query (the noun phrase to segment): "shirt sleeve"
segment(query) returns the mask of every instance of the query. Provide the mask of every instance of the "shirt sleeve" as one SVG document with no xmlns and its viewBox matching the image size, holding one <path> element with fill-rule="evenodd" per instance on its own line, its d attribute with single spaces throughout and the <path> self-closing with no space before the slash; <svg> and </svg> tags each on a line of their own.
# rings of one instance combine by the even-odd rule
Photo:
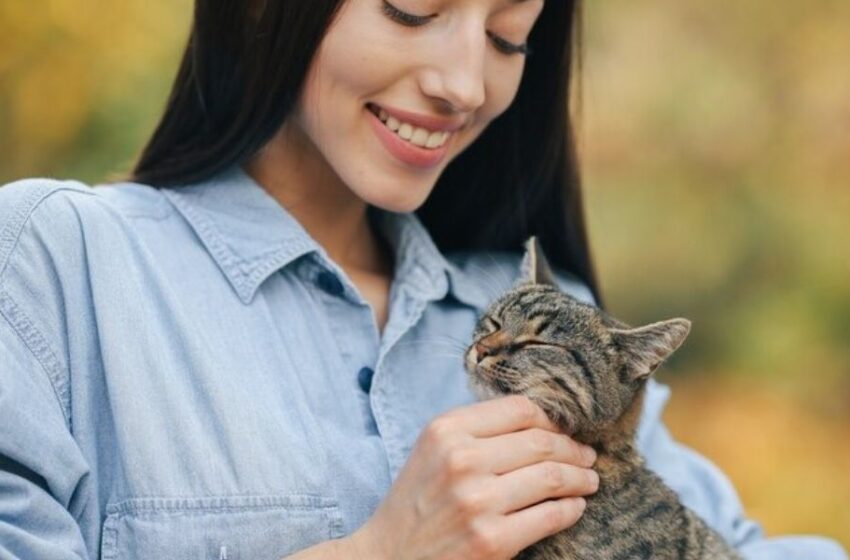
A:
<svg viewBox="0 0 850 560">
<path fill-rule="evenodd" d="M 0 558 L 29 560 L 77 560 L 89 558 L 81 531 L 70 510 L 82 508 L 77 491 L 81 481 L 89 472 L 88 466 L 69 430 L 53 384 L 46 374 L 45 360 L 49 360 L 50 350 L 43 345 L 37 331 L 28 330 L 28 319 L 0 284 Z"/>
<path fill-rule="evenodd" d="M 647 462 L 647 466 L 657 473 L 679 496 L 683 503 L 693 510 L 749 560 L 847 560 L 848 556 L 841 546 L 827 538 L 811 536 L 787 536 L 772 538 L 766 538 L 760 525 L 746 516 L 736 490 L 728 479 L 715 465 L 699 454 L 675 441 L 661 421 L 662 412 L 670 394 L 669 388 L 651 380 L 649 386 L 638 437 L 638 445 Z"/>
</svg>

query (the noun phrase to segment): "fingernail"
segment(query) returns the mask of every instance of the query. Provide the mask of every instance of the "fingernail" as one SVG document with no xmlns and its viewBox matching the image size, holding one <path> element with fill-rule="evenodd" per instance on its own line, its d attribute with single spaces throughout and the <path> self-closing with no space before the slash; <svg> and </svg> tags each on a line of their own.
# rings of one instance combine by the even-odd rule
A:
<svg viewBox="0 0 850 560">
<path fill-rule="evenodd" d="M 585 458 L 589 461 L 591 465 L 594 464 L 597 458 L 597 453 L 593 448 L 589 446 L 585 446 L 584 451 Z"/>
<path fill-rule="evenodd" d="M 599 476 L 597 472 L 593 470 L 589 470 L 588 476 L 590 480 L 594 492 L 598 490 L 600 481 Z"/>
</svg>

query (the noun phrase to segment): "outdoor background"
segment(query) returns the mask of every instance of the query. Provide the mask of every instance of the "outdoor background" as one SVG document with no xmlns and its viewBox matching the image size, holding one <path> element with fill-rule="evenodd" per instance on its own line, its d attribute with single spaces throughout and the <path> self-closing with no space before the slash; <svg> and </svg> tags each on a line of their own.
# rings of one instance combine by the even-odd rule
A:
<svg viewBox="0 0 850 560">
<path fill-rule="evenodd" d="M 694 320 L 692 336 L 659 377 L 675 388 L 666 419 L 674 435 L 716 461 L 733 479 L 750 514 L 763 522 L 768 534 L 815 533 L 833 536 L 850 548 L 850 181 L 850 2 L 839 0 L 717 0 L 608 0 L 587 3 L 582 107 L 580 129 L 591 237 L 609 310 L 632 324 L 681 315 Z M 190 0 L 1 0 L 0 5 L 0 183 L 21 177 L 49 176 L 98 182 L 127 170 L 162 109 L 184 42 L 191 12 Z"/>
</svg>

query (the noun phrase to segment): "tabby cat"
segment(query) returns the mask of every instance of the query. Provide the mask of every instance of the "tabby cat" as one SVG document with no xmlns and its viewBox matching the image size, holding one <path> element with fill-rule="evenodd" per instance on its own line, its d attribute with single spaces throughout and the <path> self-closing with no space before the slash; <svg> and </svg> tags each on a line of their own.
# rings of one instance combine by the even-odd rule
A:
<svg viewBox="0 0 850 560">
<path fill-rule="evenodd" d="M 586 510 L 578 523 L 521 551 L 519 560 L 740 559 L 724 540 L 678 500 L 678 496 L 645 466 L 636 448 L 635 437 L 648 377 L 684 340 L 691 328 L 688 319 L 672 319 L 633 329 L 595 307 L 580 302 L 561 291 L 534 236 L 527 241 L 520 281 L 491 304 L 478 323 L 465 359 L 471 389 L 481 400 L 507 394 L 523 394 L 535 401 L 562 430 L 576 440 L 594 447 L 599 454 L 595 467 L 600 477 L 599 491 L 588 498 Z"/>
</svg>

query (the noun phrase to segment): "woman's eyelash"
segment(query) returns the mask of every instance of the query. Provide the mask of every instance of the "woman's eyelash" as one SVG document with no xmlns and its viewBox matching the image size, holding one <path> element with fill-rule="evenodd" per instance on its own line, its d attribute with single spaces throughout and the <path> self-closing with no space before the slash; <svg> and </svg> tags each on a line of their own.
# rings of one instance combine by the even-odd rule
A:
<svg viewBox="0 0 850 560">
<path fill-rule="evenodd" d="M 487 33 L 501 51 L 507 54 L 521 54 L 525 56 L 531 55 L 532 49 L 526 44 L 517 45 L 507 41 L 499 36 L 488 31 Z"/>
<path fill-rule="evenodd" d="M 385 0 L 382 1 L 382 11 L 391 18 L 407 26 L 422 26 L 435 16 L 417 16 L 400 10 Z"/>
<path fill-rule="evenodd" d="M 395 21 L 404 25 L 412 27 L 417 27 L 423 25 L 435 17 L 435 15 L 423 16 L 417 16 L 400 10 L 385 0 L 382 0 L 382 11 L 389 17 Z M 527 44 L 517 45 L 510 42 L 487 30 L 487 35 L 491 38 L 501 52 L 508 54 L 521 54 L 525 56 L 531 55 L 532 50 Z"/>
</svg>

